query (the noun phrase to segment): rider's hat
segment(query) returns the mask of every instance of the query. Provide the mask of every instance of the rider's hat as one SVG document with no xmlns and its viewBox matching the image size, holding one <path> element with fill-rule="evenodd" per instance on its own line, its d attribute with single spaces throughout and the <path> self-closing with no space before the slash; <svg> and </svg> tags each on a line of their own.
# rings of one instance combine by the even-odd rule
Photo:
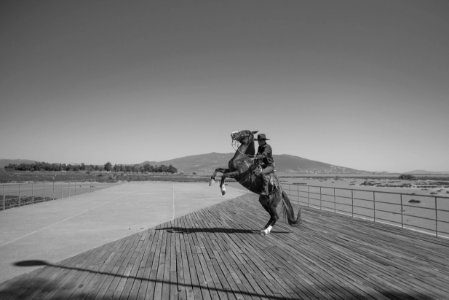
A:
<svg viewBox="0 0 449 300">
<path fill-rule="evenodd" d="M 259 141 L 264 140 L 268 140 L 270 139 L 266 138 L 266 135 L 262 133 L 260 134 L 258 134 L 257 139 Z"/>
</svg>

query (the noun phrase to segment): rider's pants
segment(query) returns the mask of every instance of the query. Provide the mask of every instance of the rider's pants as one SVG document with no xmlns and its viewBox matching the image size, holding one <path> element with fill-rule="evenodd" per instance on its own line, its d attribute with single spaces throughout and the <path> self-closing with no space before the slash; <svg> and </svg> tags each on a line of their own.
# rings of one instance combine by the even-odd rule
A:
<svg viewBox="0 0 449 300">
<path fill-rule="evenodd" d="M 268 187 L 269 185 L 269 178 L 268 174 L 272 173 L 274 171 L 274 167 L 273 165 L 269 165 L 262 169 L 262 173 L 263 187 L 262 194 L 267 195 L 269 195 Z"/>
</svg>

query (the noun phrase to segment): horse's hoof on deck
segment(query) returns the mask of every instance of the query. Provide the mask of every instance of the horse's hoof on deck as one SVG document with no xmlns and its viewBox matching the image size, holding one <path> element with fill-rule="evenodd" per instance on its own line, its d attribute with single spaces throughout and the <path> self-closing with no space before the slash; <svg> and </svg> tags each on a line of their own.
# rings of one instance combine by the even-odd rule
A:
<svg viewBox="0 0 449 300">
<path fill-rule="evenodd" d="M 269 232 L 265 229 L 266 230 L 261 230 L 260 234 L 261 232 L 261 235 L 265 236 L 269 234 Z"/>
<path fill-rule="evenodd" d="M 261 234 L 263 235 L 267 235 L 271 232 L 272 226 L 270 226 L 265 229 L 261 230 Z"/>
</svg>

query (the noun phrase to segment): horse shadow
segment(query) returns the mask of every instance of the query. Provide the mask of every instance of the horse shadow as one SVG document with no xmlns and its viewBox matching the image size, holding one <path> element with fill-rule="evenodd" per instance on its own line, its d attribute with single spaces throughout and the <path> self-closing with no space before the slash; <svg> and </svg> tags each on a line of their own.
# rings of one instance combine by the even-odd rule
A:
<svg viewBox="0 0 449 300">
<path fill-rule="evenodd" d="M 243 229 L 215 227 L 199 228 L 174 227 L 164 227 L 162 228 L 157 228 L 154 230 L 163 230 L 169 233 L 189 234 L 194 233 L 215 233 L 236 234 L 260 234 L 260 230 Z M 292 233 L 289 231 L 274 231 L 276 230 L 270 232 L 273 234 L 285 234 Z"/>
</svg>

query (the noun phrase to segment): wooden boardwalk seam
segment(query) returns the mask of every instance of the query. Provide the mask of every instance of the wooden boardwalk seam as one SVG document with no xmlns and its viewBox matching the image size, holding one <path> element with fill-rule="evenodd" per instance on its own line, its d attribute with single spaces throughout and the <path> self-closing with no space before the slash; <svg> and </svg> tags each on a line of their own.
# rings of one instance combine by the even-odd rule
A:
<svg viewBox="0 0 449 300">
<path fill-rule="evenodd" d="M 260 236 L 259 231 L 268 219 L 268 215 L 259 204 L 256 195 L 249 194 L 197 211 L 150 229 L 89 251 L 60 262 L 18 262 L 24 265 L 43 265 L 40 269 L 15 278 L 0 285 L 0 299 L 348 299 L 449 299 L 449 240 L 439 238 L 386 225 L 373 223 L 327 212 L 303 208 L 303 223 L 297 227 L 291 227 L 282 220 L 278 222 L 269 236 Z"/>
</svg>

